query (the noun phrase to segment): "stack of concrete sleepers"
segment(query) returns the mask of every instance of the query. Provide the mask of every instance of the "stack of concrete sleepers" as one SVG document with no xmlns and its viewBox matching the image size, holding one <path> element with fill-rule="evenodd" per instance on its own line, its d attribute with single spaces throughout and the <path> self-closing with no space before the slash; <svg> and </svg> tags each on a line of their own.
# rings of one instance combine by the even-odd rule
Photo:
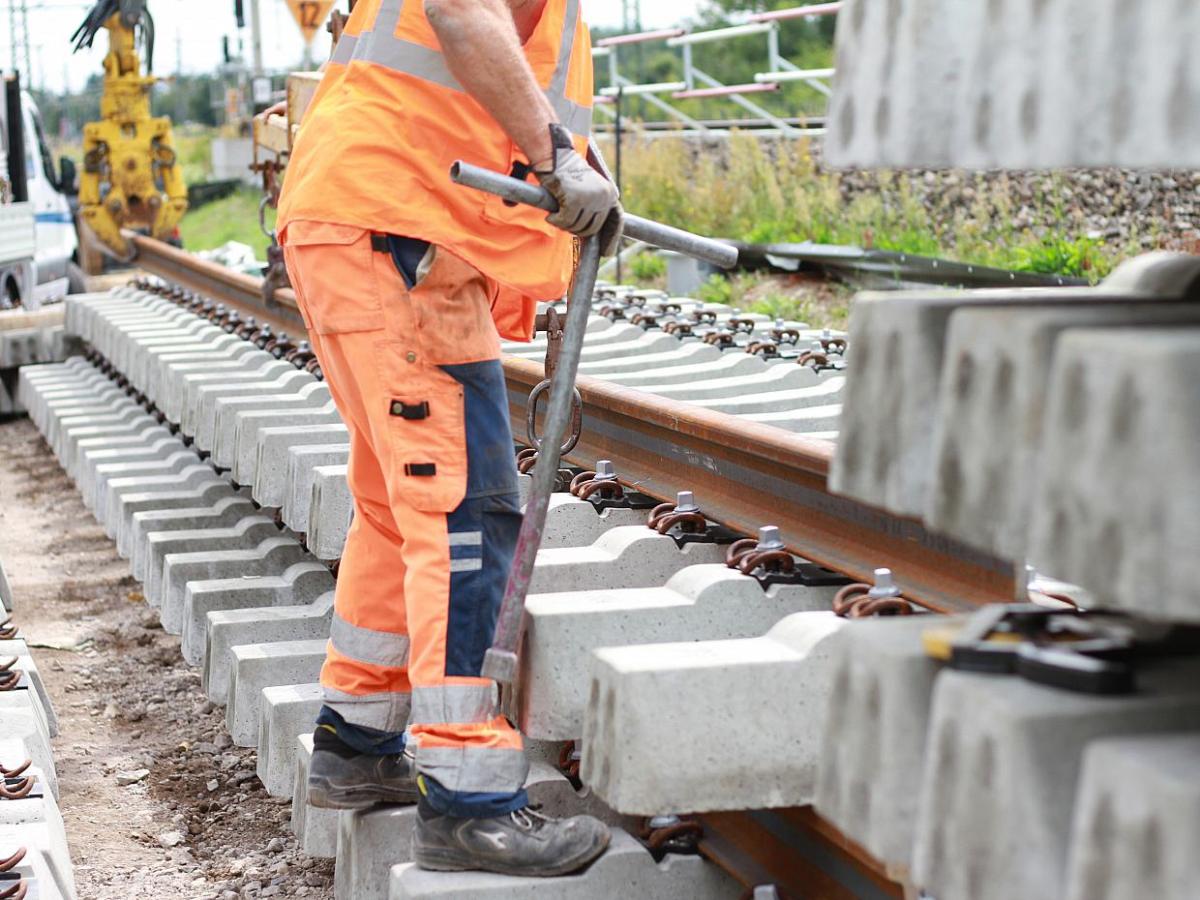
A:
<svg viewBox="0 0 1200 900">
<path fill-rule="evenodd" d="M 58 732 L 56 715 L 19 624 L 19 611 L 5 570 L 0 562 L 0 682 L 0 893 L 56 900 L 72 900 L 76 897 L 74 877 L 63 820 L 58 805 L 58 786 L 50 741 Z"/>
<path fill-rule="evenodd" d="M 20 367 L 33 364 L 63 361 L 71 352 L 63 326 L 63 309 L 59 304 L 34 311 L 28 311 L 19 308 L 0 312 L 0 417 L 24 412 L 16 397 L 17 371 Z"/>
<path fill-rule="evenodd" d="M 1194 393 L 1200 373 L 1200 270 L 1194 258 L 1158 253 L 1129 262 L 1098 288 L 1033 292 L 932 292 L 864 297 L 853 312 L 844 428 L 832 475 L 834 489 L 897 513 L 922 517 L 929 527 L 1006 559 L 1073 581 L 1086 590 L 1087 606 L 1133 614 L 1157 629 L 1200 621 L 1195 540 L 1200 531 L 1200 408 Z M 1200 891 L 1200 868 L 1188 848 L 1199 840 L 1194 771 L 1200 762 L 1200 647 L 1137 668 L 1137 693 L 1097 697 L 1020 679 L 945 671 L 926 657 L 916 623 L 873 623 L 841 636 L 839 702 L 831 715 L 816 805 L 849 835 L 940 900 L 1010 896 L 1131 898 L 1148 895 L 1182 899 Z M 910 790 L 914 771 L 925 772 L 922 791 Z"/>
</svg>

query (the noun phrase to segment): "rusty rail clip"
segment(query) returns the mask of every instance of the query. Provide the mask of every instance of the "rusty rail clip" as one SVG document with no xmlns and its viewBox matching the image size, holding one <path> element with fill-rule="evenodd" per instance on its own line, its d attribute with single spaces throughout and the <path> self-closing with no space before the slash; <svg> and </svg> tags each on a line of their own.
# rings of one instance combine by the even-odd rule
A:
<svg viewBox="0 0 1200 900">
<path fill-rule="evenodd" d="M 28 883 L 21 875 L 17 875 L 15 882 L 5 876 L 16 868 L 25 858 L 28 850 L 24 847 L 20 847 L 12 855 L 5 859 L 0 859 L 0 900 L 22 900 L 26 897 L 28 890 Z"/>
<path fill-rule="evenodd" d="M 31 775 L 3 779 L 0 783 L 0 801 L 25 799 L 33 790 L 36 779 Z"/>
<path fill-rule="evenodd" d="M 661 816 L 646 819 L 639 830 L 639 837 L 658 863 L 668 854 L 680 854 L 695 855 L 699 853 L 699 844 L 704 832 L 702 824 L 692 820 L 682 819 L 676 816 Z"/>
</svg>

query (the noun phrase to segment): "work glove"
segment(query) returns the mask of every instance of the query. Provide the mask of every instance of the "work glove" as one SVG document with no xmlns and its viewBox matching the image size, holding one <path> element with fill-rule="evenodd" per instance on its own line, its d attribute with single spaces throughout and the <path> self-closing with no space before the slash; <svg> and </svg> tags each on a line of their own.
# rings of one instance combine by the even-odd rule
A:
<svg viewBox="0 0 1200 900">
<path fill-rule="evenodd" d="M 550 224 L 583 238 L 599 235 L 601 256 L 614 256 L 618 251 L 623 230 L 624 214 L 616 186 L 575 150 L 570 133 L 560 124 L 550 126 L 554 154 L 549 171 L 533 170 L 540 182 L 555 198 L 560 210 L 546 218 Z"/>
</svg>

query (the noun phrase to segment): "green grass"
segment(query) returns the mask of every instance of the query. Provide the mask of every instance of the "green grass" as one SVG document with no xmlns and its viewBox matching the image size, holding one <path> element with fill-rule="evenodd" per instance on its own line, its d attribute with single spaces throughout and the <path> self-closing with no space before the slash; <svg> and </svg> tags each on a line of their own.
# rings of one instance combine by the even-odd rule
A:
<svg viewBox="0 0 1200 900">
<path fill-rule="evenodd" d="M 1005 189 L 975 181 L 973 202 L 958 202 L 933 212 L 927 199 L 916 195 L 909 180 L 884 172 L 875 176 L 878 189 L 844 199 L 839 174 L 822 171 L 814 164 L 806 141 L 779 142 L 769 148 L 750 134 L 734 134 L 723 154 L 700 149 L 682 139 L 631 140 L 623 152 L 624 201 L 631 212 L 704 234 L 761 243 L 810 241 L 892 250 L 1014 270 L 1102 279 L 1125 256 L 1141 251 L 1135 234 L 1123 242 L 1106 243 L 1080 234 L 1082 226 L 1067 219 L 1053 191 L 1035 198 L 1039 221 L 1053 223 L 1038 229 L 1016 227 L 1012 201 Z"/>
<path fill-rule="evenodd" d="M 210 250 L 221 246 L 230 241 L 236 241 L 247 244 L 254 248 L 258 258 L 265 259 L 269 240 L 260 230 L 258 218 L 259 193 L 251 188 L 243 188 L 231 196 L 188 212 L 180 225 L 184 248 L 194 251 Z M 267 221 L 269 228 L 274 226 L 274 211 L 269 209 Z"/>
</svg>

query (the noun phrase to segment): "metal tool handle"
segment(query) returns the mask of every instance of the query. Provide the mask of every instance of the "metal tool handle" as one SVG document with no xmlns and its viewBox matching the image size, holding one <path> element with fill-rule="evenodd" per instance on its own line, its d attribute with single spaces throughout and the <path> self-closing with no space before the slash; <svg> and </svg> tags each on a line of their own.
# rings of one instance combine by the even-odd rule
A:
<svg viewBox="0 0 1200 900">
<path fill-rule="evenodd" d="M 629 238 L 705 261 L 725 269 L 733 268 L 738 263 L 739 251 L 729 244 L 695 235 L 689 232 L 626 213 L 624 233 Z M 459 161 L 451 167 L 451 178 L 455 183 L 490 193 L 514 203 L 531 206 L 552 213 L 558 210 L 557 202 L 547 190 L 537 185 Z"/>
<path fill-rule="evenodd" d="M 511 685 L 515 680 L 518 665 L 517 648 L 523 623 L 525 602 L 542 540 L 548 509 L 557 479 L 563 442 L 571 418 L 577 373 L 600 261 L 599 238 L 584 240 L 575 280 L 569 301 L 559 366 L 552 382 L 541 447 L 533 473 L 533 484 L 528 498 L 508 583 L 502 603 L 492 647 L 486 652 L 482 675 L 505 685 Z"/>
</svg>

